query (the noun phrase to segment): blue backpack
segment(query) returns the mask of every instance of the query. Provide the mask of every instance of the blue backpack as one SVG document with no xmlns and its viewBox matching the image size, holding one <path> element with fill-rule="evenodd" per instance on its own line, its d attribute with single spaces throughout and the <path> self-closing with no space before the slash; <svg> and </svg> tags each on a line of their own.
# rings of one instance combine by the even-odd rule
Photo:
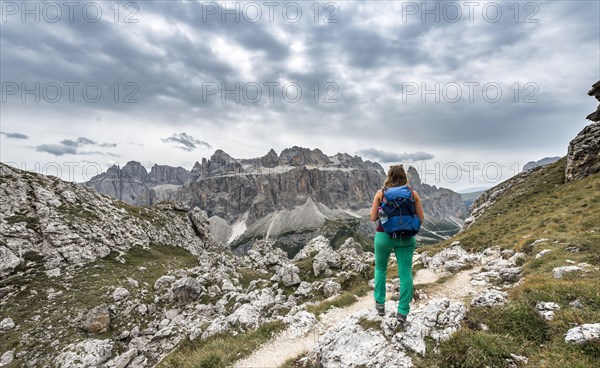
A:
<svg viewBox="0 0 600 368">
<path fill-rule="evenodd" d="M 383 198 L 380 209 L 380 217 L 379 221 L 384 230 L 391 238 L 408 237 L 416 235 L 420 231 L 421 222 L 415 212 L 415 203 L 413 191 L 410 187 L 406 186 L 399 186 L 401 187 L 383 188 Z"/>
</svg>

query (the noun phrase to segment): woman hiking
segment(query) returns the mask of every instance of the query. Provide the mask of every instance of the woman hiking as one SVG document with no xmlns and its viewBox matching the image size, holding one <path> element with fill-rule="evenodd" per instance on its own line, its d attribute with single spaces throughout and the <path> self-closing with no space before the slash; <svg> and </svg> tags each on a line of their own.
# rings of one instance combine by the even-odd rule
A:
<svg viewBox="0 0 600 368">
<path fill-rule="evenodd" d="M 397 261 L 398 269 L 398 276 L 400 280 L 400 296 L 396 316 L 401 325 L 405 324 L 410 308 L 409 304 L 413 295 L 412 260 L 416 244 L 415 236 L 419 229 L 424 217 L 421 200 L 418 193 L 409 187 L 407 175 L 402 165 L 390 166 L 383 189 L 378 191 L 375 195 L 370 215 L 372 221 L 379 220 L 374 240 L 375 267 L 374 284 L 374 296 L 376 310 L 380 316 L 385 315 L 386 283 L 387 266 L 390 254 L 393 250 Z"/>
</svg>

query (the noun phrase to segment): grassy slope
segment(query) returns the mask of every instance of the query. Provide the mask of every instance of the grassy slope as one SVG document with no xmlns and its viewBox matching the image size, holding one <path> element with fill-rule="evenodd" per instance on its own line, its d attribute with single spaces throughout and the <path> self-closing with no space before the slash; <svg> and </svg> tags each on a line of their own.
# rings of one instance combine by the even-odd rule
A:
<svg viewBox="0 0 600 368">
<path fill-rule="evenodd" d="M 487 209 L 471 228 L 446 241 L 432 247 L 421 248 L 431 250 L 446 247 L 453 241 L 460 240 L 463 247 L 472 250 L 481 250 L 493 245 L 524 252 L 529 255 L 523 265 L 525 281 L 522 285 L 509 290 L 509 302 L 505 307 L 487 308 L 471 308 L 463 324 L 463 328 L 440 346 L 438 351 L 414 362 L 420 367 L 506 367 L 511 353 L 527 356 L 529 360 L 528 367 L 597 367 L 600 360 L 600 341 L 583 346 L 573 346 L 564 342 L 564 336 L 568 329 L 580 324 L 600 322 L 600 272 L 592 268 L 588 273 L 571 275 L 559 280 L 552 278 L 552 268 L 567 265 L 566 260 L 589 263 L 598 269 L 600 262 L 600 173 L 572 183 L 564 183 L 565 158 L 533 173 L 529 179 L 517 185 L 497 199 L 496 203 Z M 544 321 L 537 314 L 533 306 L 540 301 L 557 302 L 561 308 L 551 322 Z M 585 306 L 581 309 L 569 307 L 568 303 L 578 298 Z M 538 260 L 533 256 L 543 249 L 552 249 L 550 253 Z M 547 242 L 532 246 L 533 241 L 547 237 Z M 581 251 L 573 253 L 564 249 L 575 246 Z M 488 326 L 490 330 L 484 331 L 481 324 Z"/>
</svg>

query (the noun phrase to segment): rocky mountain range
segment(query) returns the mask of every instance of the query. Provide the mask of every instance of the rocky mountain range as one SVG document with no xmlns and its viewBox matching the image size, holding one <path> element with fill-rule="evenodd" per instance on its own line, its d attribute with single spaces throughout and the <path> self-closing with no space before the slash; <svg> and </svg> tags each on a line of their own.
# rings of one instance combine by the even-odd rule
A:
<svg viewBox="0 0 600 368">
<path fill-rule="evenodd" d="M 366 219 L 374 194 L 383 184 L 385 172 L 379 164 L 343 153 L 328 156 L 318 149 L 313 150 L 296 146 L 284 150 L 278 155 L 273 149 L 262 157 L 251 159 L 236 159 L 219 149 L 209 158 L 196 163 L 190 172 L 182 168 L 154 165 L 149 174 L 140 163 L 133 161 L 120 168 L 113 166 L 106 172 L 91 179 L 85 184 L 102 193 L 135 205 L 150 205 L 160 201 L 177 200 L 204 209 L 209 217 L 213 236 L 221 242 L 231 244 L 241 251 L 247 251 L 251 239 L 260 238 L 276 239 L 291 256 L 307 241 L 320 234 L 342 242 L 340 232 L 355 235 L 364 241 L 373 235 L 374 225 Z M 459 229 L 467 212 L 459 195 L 449 190 L 421 183 L 417 171 L 413 168 L 408 171 L 412 186 L 422 194 L 426 217 L 420 240 L 432 242 L 449 237 Z"/>
<path fill-rule="evenodd" d="M 544 166 L 555 162 L 559 160 L 561 157 L 555 156 L 557 157 L 546 157 L 536 161 L 532 161 L 528 162 L 523 166 L 522 171 L 523 172 L 531 170 L 537 167 Z"/>
</svg>

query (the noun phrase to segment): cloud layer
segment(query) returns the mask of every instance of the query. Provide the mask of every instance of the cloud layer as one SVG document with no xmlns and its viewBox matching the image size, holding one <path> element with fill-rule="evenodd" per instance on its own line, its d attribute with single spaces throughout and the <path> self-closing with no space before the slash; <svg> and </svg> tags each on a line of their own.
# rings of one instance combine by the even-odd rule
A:
<svg viewBox="0 0 600 368">
<path fill-rule="evenodd" d="M 367 2 L 351 1 L 324 3 L 279 2 L 272 9 L 258 1 L 258 10 L 244 2 L 227 2 L 223 10 L 221 3 L 181 1 L 146 1 L 116 13 L 111 2 L 91 3 L 101 7 L 103 16 L 96 23 L 82 18 L 80 11 L 70 21 L 66 7 L 58 22 L 36 21 L 31 17 L 22 22 L 22 13 L 7 17 L 0 36 L 3 84 L 1 117 L 3 131 L 26 131 L 32 145 L 19 145 L 17 139 L 3 140 L 2 160 L 18 162 L 43 160 L 40 151 L 56 156 L 71 155 L 100 160 L 109 153 L 131 159 L 178 165 L 199 160 L 213 145 L 237 157 L 257 157 L 272 148 L 278 150 L 295 145 L 321 148 L 325 153 L 358 152 L 377 160 L 502 161 L 503 165 L 564 154 L 568 142 L 586 123 L 584 117 L 595 109 L 595 101 L 585 95 L 592 84 L 600 78 L 599 3 L 551 1 L 518 3 L 518 13 L 512 2 L 478 2 L 470 9 L 465 2 Z M 105 145 L 116 140 L 141 144 Z M 61 138 L 90 137 L 90 142 Z M 38 84 L 40 93 L 26 94 Z M 7 138 L 18 138 L 14 133 L 2 133 Z"/>
<path fill-rule="evenodd" d="M 358 155 L 384 163 L 406 162 L 410 162 L 423 161 L 430 160 L 434 158 L 433 154 L 421 151 L 410 153 L 400 153 L 388 152 L 372 148 L 364 149 L 357 151 Z"/>
</svg>

